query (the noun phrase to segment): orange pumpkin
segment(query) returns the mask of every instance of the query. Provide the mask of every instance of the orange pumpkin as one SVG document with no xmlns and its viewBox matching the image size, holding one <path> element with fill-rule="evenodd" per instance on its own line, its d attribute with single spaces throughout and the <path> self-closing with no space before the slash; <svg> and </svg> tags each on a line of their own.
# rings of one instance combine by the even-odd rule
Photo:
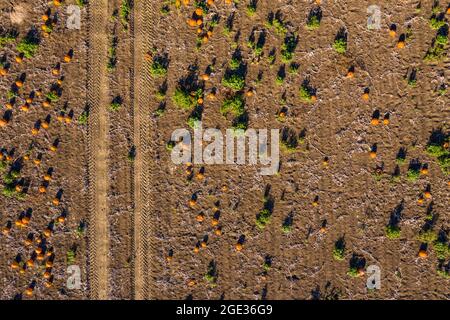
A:
<svg viewBox="0 0 450 320">
<path fill-rule="evenodd" d="M 32 296 L 33 294 L 33 289 L 32 287 L 28 287 L 25 291 L 25 294 L 28 296 Z"/>
<path fill-rule="evenodd" d="M 222 231 L 221 227 L 217 227 L 219 228 L 215 229 L 214 233 L 216 233 L 214 234 L 218 236 L 222 235 Z"/>
<path fill-rule="evenodd" d="M 28 261 L 27 259 L 26 265 L 31 268 L 34 267 L 34 260 L 33 259 L 29 259 Z"/>
<path fill-rule="evenodd" d="M 13 261 L 11 264 L 11 268 L 14 269 L 18 269 L 19 267 L 19 263 L 17 261 Z"/>
<path fill-rule="evenodd" d="M 197 8 L 195 11 L 195 14 L 198 16 L 202 16 L 203 14 L 203 10 L 201 8 Z"/>
<path fill-rule="evenodd" d="M 369 93 L 365 92 L 362 96 L 362 98 L 364 101 L 368 101 L 369 99 Z"/>
<path fill-rule="evenodd" d="M 58 206 L 60 204 L 60 200 L 58 198 L 54 198 L 52 201 L 53 205 Z"/>
<path fill-rule="evenodd" d="M 21 62 L 22 64 L 23 58 L 20 56 L 16 56 L 15 59 L 16 62 L 20 64 Z"/>
<path fill-rule="evenodd" d="M 238 252 L 242 250 L 243 249 L 243 245 L 242 244 L 238 242 L 235 246 L 236 251 L 238 251 Z"/>
<path fill-rule="evenodd" d="M 425 190 L 424 195 L 426 199 L 431 199 L 432 196 L 430 191 L 426 191 Z"/>
<path fill-rule="evenodd" d="M 39 132 L 39 128 L 34 127 L 31 132 L 32 134 L 33 135 L 37 135 Z"/>
<path fill-rule="evenodd" d="M 375 126 L 379 124 L 379 119 L 377 118 L 372 118 L 371 123 L 371 125 Z"/>
<path fill-rule="evenodd" d="M 219 220 L 215 218 L 213 218 L 211 222 L 212 227 L 213 226 L 217 226 L 219 222 Z"/>
<path fill-rule="evenodd" d="M 419 254 L 418 254 L 420 258 L 424 259 L 428 257 L 427 251 L 423 249 L 422 248 L 419 252 Z"/>
<path fill-rule="evenodd" d="M 0 127 L 2 127 L 7 126 L 5 125 L 9 122 L 5 119 L 0 119 Z"/>
<path fill-rule="evenodd" d="M 203 222 L 204 220 L 204 215 L 203 214 L 199 214 L 196 216 L 196 220 L 199 222 Z"/>
<path fill-rule="evenodd" d="M 397 44 L 397 48 L 399 49 L 403 49 L 405 46 L 405 42 L 403 41 L 399 41 Z"/>
<path fill-rule="evenodd" d="M 47 190 L 46 186 L 45 185 L 41 185 L 39 188 L 39 192 L 41 193 L 45 193 Z"/>
<path fill-rule="evenodd" d="M 370 151 L 369 155 L 371 159 L 375 159 L 377 155 L 376 151 L 372 151 L 374 150 Z"/>
<path fill-rule="evenodd" d="M 52 234 L 52 230 L 48 228 L 46 228 L 43 233 L 45 237 L 49 238 L 51 235 Z"/>
</svg>

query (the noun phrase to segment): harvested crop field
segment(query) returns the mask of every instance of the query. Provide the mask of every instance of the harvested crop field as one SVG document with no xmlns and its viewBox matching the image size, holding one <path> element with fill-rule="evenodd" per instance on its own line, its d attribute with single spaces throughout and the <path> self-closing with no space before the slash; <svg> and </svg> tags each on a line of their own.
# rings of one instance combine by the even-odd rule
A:
<svg viewBox="0 0 450 320">
<path fill-rule="evenodd" d="M 92 0 L 42 1 L 14 0 L 0 5 L 0 95 L 2 111 L 0 122 L 1 151 L 0 238 L 0 299 L 368 299 L 449 299 L 450 259 L 450 125 L 448 34 L 450 3 L 438 1 L 295 0 L 287 1 L 239 0 L 181 0 L 168 1 Z M 197 130 L 201 121 L 202 128 L 233 129 L 235 137 L 252 129 L 279 129 L 279 163 L 273 175 L 261 175 L 261 165 L 237 164 L 174 163 L 171 152 L 187 145 L 171 139 L 175 129 Z"/>
</svg>

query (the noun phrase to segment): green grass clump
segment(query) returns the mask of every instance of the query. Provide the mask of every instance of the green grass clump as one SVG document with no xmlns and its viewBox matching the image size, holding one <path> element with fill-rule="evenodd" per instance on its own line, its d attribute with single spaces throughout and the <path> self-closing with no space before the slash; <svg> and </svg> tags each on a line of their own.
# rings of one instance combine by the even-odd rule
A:
<svg viewBox="0 0 450 320">
<path fill-rule="evenodd" d="M 59 100 L 59 96 L 54 92 L 51 92 L 46 95 L 47 100 L 48 100 L 53 103 L 53 102 L 57 102 Z"/>
<path fill-rule="evenodd" d="M 433 248 L 435 252 L 438 259 L 440 260 L 444 260 L 450 257 L 450 249 L 449 245 L 446 242 L 438 240 L 433 244 Z"/>
<path fill-rule="evenodd" d="M 302 85 L 299 90 L 300 99 L 305 102 L 312 102 L 313 98 L 312 100 L 313 95 L 311 91 L 312 91 L 306 84 L 302 84 Z"/>
<path fill-rule="evenodd" d="M 197 105 L 198 98 L 201 97 L 202 93 L 202 89 L 198 89 L 193 96 L 192 94 L 181 88 L 177 88 L 174 93 L 172 99 L 175 105 L 182 109 L 187 110 L 191 109 Z"/>
<path fill-rule="evenodd" d="M 69 249 L 66 254 L 66 260 L 68 265 L 72 265 L 75 261 L 76 255 L 74 250 L 70 249 Z"/>
<path fill-rule="evenodd" d="M 411 168 L 409 169 L 408 169 L 406 178 L 407 178 L 408 181 L 413 182 L 417 181 L 419 179 L 420 175 L 420 170 L 417 168 Z"/>
<path fill-rule="evenodd" d="M 437 239 L 438 237 L 436 233 L 431 230 L 424 230 L 420 232 L 417 238 L 420 242 L 428 244 L 430 244 L 434 243 Z"/>
<path fill-rule="evenodd" d="M 440 144 L 435 143 L 431 143 L 427 145 L 426 150 L 427 154 L 431 156 L 436 158 L 439 165 L 444 174 L 450 174 L 450 153 L 449 149 L 444 147 L 444 143 Z M 445 143 L 449 143 L 448 138 L 445 141 Z"/>
<path fill-rule="evenodd" d="M 88 4 L 88 0 L 76 0 L 76 4 L 81 8 L 82 8 L 86 5 Z"/>
<path fill-rule="evenodd" d="M 11 197 L 15 196 L 16 192 L 14 186 L 8 184 L 3 188 L 2 193 L 5 197 L 11 198 Z"/>
<path fill-rule="evenodd" d="M 88 111 L 84 110 L 86 111 L 83 111 L 80 115 L 78 119 L 78 123 L 81 125 L 86 125 L 88 121 L 88 115 L 89 115 Z"/>
<path fill-rule="evenodd" d="M 120 110 L 120 109 L 122 105 L 120 102 L 116 101 L 115 101 L 111 103 L 109 107 L 110 111 L 116 112 L 116 111 Z"/>
<path fill-rule="evenodd" d="M 430 19 L 430 27 L 435 30 L 438 30 L 443 27 L 446 23 L 444 20 L 440 19 L 435 16 Z"/>
<path fill-rule="evenodd" d="M 347 43 L 346 39 L 342 38 L 338 38 L 340 39 L 336 39 L 333 45 L 333 47 L 337 53 L 342 54 L 344 54 L 347 50 Z"/>
<path fill-rule="evenodd" d="M 230 113 L 237 117 L 242 115 L 244 112 L 244 100 L 241 95 L 237 95 L 233 97 L 228 99 L 225 99 L 220 109 L 221 114 L 224 115 Z"/>
<path fill-rule="evenodd" d="M 345 248 L 336 244 L 333 250 L 333 258 L 338 261 L 343 261 L 345 257 Z"/>
<path fill-rule="evenodd" d="M 256 220 L 256 224 L 259 229 L 263 230 L 270 221 L 271 215 L 272 215 L 269 209 L 266 208 L 266 209 L 261 210 L 257 216 Z"/>
<path fill-rule="evenodd" d="M 281 58 L 282 62 L 287 63 L 289 63 L 293 58 L 296 46 L 297 46 L 297 40 L 295 36 L 296 35 L 291 35 L 287 37 L 286 37 L 281 47 Z"/>
<path fill-rule="evenodd" d="M 320 26 L 320 20 L 318 16 L 316 15 L 312 15 L 312 16 L 308 18 L 307 25 L 307 29 L 310 30 L 314 30 L 319 28 Z"/>
<path fill-rule="evenodd" d="M 122 0 L 122 2 L 120 8 L 119 14 L 122 24 L 126 30 L 127 29 L 128 29 L 130 19 L 131 9 L 131 5 L 130 0 Z"/>
<path fill-rule="evenodd" d="M 252 17 L 256 12 L 256 1 L 251 1 L 247 7 L 246 10 L 247 15 L 250 17 Z"/>
<path fill-rule="evenodd" d="M 161 77 L 166 75 L 167 73 L 167 66 L 164 62 L 159 59 L 155 59 L 152 64 L 151 67 L 150 72 L 153 77 Z"/>
<path fill-rule="evenodd" d="M 15 41 L 16 40 L 16 36 L 13 34 L 12 34 L 9 33 L 2 36 L 0 36 L 0 48 L 4 47 L 6 45 Z"/>
<path fill-rule="evenodd" d="M 18 44 L 16 48 L 19 53 L 22 53 L 25 58 L 32 58 L 37 52 L 39 46 L 36 40 L 29 38 L 25 38 Z"/>
<path fill-rule="evenodd" d="M 222 82 L 223 85 L 235 91 L 239 91 L 243 89 L 245 85 L 245 80 L 243 76 L 237 73 L 228 73 L 223 77 Z"/>
<path fill-rule="evenodd" d="M 351 276 L 352 277 L 358 277 L 359 275 L 358 269 L 355 267 L 351 267 L 347 273 L 347 275 Z"/>
<path fill-rule="evenodd" d="M 401 230 L 398 226 L 390 225 L 385 228 L 386 237 L 392 240 L 397 239 L 399 238 L 401 234 Z"/>
</svg>

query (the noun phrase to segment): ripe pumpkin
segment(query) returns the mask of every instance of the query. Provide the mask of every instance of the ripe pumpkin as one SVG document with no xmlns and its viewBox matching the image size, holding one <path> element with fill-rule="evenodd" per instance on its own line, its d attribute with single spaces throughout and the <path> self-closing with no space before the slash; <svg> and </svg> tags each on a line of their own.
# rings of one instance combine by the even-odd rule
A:
<svg viewBox="0 0 450 320">
<path fill-rule="evenodd" d="M 8 121 L 5 119 L 0 119 L 0 127 L 3 127 L 7 125 Z"/>
<path fill-rule="evenodd" d="M 204 174 L 199 172 L 196 176 L 197 180 L 203 180 L 204 178 Z"/>
<path fill-rule="evenodd" d="M 60 6 L 61 5 L 61 1 L 59 0 L 53 0 L 53 4 L 56 6 Z"/>
<path fill-rule="evenodd" d="M 4 235 L 8 235 L 11 229 L 11 227 L 9 226 L 5 226 L 2 228 L 2 232 Z"/>
<path fill-rule="evenodd" d="M 237 252 L 238 250 L 238 252 L 242 250 L 243 249 L 243 245 L 242 244 L 238 242 L 237 244 L 236 242 L 235 248 Z"/>
<path fill-rule="evenodd" d="M 49 151 L 56 152 L 57 150 L 57 146 L 53 145 L 51 145 L 49 149 L 51 150 Z"/>
<path fill-rule="evenodd" d="M 46 270 L 43 275 L 44 279 L 49 279 L 51 276 L 51 272 L 47 270 Z"/>
<path fill-rule="evenodd" d="M 41 254 L 43 251 L 42 247 L 38 246 L 37 248 L 36 246 L 35 253 L 37 254 Z"/>
<path fill-rule="evenodd" d="M 3 76 L 7 75 L 8 71 L 6 68 L 0 67 L 0 75 Z"/>
<path fill-rule="evenodd" d="M 221 227 L 217 227 L 219 228 L 216 228 L 214 232 L 215 234 L 215 235 L 219 236 L 222 235 L 222 231 Z"/>
<path fill-rule="evenodd" d="M 61 216 L 58 217 L 57 220 L 59 223 L 63 223 L 65 221 L 65 217 L 61 215 Z"/>
<path fill-rule="evenodd" d="M 30 221 L 30 217 L 29 216 L 25 216 L 21 218 L 21 221 L 23 225 L 28 225 Z"/>
<path fill-rule="evenodd" d="M 203 74 L 202 76 L 201 74 L 201 79 L 205 81 L 208 81 L 210 78 L 208 74 Z"/>
<path fill-rule="evenodd" d="M 425 199 L 421 196 L 420 196 L 417 201 L 417 202 L 419 205 L 423 204 L 424 200 Z"/>
<path fill-rule="evenodd" d="M 32 296 L 33 294 L 33 289 L 32 287 L 28 287 L 25 291 L 25 294 L 28 296 Z"/>
<path fill-rule="evenodd" d="M 23 81 L 19 80 L 18 79 L 15 83 L 15 85 L 19 88 L 21 88 L 23 85 Z"/>
<path fill-rule="evenodd" d="M 203 214 L 199 214 L 196 216 L 196 220 L 199 222 L 203 222 L 204 220 L 204 215 Z"/>
<path fill-rule="evenodd" d="M 32 259 L 28 259 L 26 263 L 27 267 L 31 267 L 30 268 L 34 267 L 34 260 Z"/>
<path fill-rule="evenodd" d="M 405 46 L 405 42 L 403 41 L 399 41 L 397 44 L 397 48 L 399 49 L 403 49 Z"/>
<path fill-rule="evenodd" d="M 33 161 L 35 165 L 39 165 L 41 162 L 41 160 L 37 158 L 35 159 L 33 159 Z"/>
<path fill-rule="evenodd" d="M 206 248 L 207 246 L 207 245 L 206 241 L 202 241 L 200 245 L 201 245 L 202 248 Z"/>
<path fill-rule="evenodd" d="M 47 260 L 45 264 L 46 268 L 52 268 L 53 266 L 53 261 L 51 260 Z"/>
<path fill-rule="evenodd" d="M 369 155 L 371 159 L 375 159 L 377 155 L 376 151 L 372 151 L 374 150 L 370 151 Z"/>
<path fill-rule="evenodd" d="M 375 126 L 379 124 L 379 119 L 377 118 L 372 118 L 371 123 L 371 125 Z"/>
<path fill-rule="evenodd" d="M 55 197 L 52 201 L 53 205 L 58 206 L 60 204 L 60 200 L 59 199 Z"/>
<path fill-rule="evenodd" d="M 42 104 L 43 107 L 46 108 L 50 107 L 50 102 L 47 100 L 45 100 Z"/>
<path fill-rule="evenodd" d="M 25 274 L 25 273 L 27 269 L 27 267 L 25 263 L 19 271 L 20 274 Z"/>
<path fill-rule="evenodd" d="M 9 103 L 9 102 L 5 104 L 5 108 L 9 110 L 13 109 L 13 107 L 12 103 Z"/>
<path fill-rule="evenodd" d="M 16 62 L 20 64 L 22 63 L 23 59 L 21 56 L 16 56 L 15 59 Z"/>
<path fill-rule="evenodd" d="M 427 251 L 423 249 L 422 248 L 419 252 L 419 257 L 424 259 L 428 257 Z"/>
<path fill-rule="evenodd" d="M 195 11 L 195 13 L 196 15 L 201 17 L 202 15 L 203 17 L 203 10 L 201 8 L 197 8 Z"/>
<path fill-rule="evenodd" d="M 50 181 L 51 179 L 51 175 L 47 173 L 48 174 L 45 174 L 43 179 L 46 181 Z"/>
<path fill-rule="evenodd" d="M 196 27 L 197 25 L 196 20 L 192 19 L 189 19 L 187 22 L 190 27 Z"/>
<path fill-rule="evenodd" d="M 195 252 L 193 253 L 199 253 L 199 249 L 200 250 L 198 246 L 195 246 L 193 251 Z"/>
<path fill-rule="evenodd" d="M 49 17 L 47 14 L 43 14 L 45 15 L 41 15 L 43 16 L 41 17 L 44 22 L 48 21 Z"/>
<path fill-rule="evenodd" d="M 428 168 L 425 167 L 421 169 L 420 173 L 423 175 L 427 175 L 428 173 Z"/>
<path fill-rule="evenodd" d="M 365 92 L 362 96 L 362 98 L 364 101 L 368 101 L 369 99 L 369 93 Z"/>
<path fill-rule="evenodd" d="M 16 185 L 15 188 L 16 192 L 21 192 L 23 189 L 24 188 L 20 185 Z"/>
<path fill-rule="evenodd" d="M 215 218 L 213 218 L 211 222 L 212 227 L 213 226 L 217 226 L 219 222 L 219 220 Z"/>
<path fill-rule="evenodd" d="M 71 62 L 72 58 L 69 54 L 66 54 L 64 57 L 64 62 L 68 63 Z"/>
<path fill-rule="evenodd" d="M 37 135 L 39 132 L 39 128 L 34 127 L 31 132 L 32 134 L 33 135 Z"/>
<path fill-rule="evenodd" d="M 384 126 L 385 125 L 389 125 L 390 121 L 389 118 L 384 118 L 383 121 Z"/>
<path fill-rule="evenodd" d="M 345 76 L 350 79 L 353 78 L 354 78 L 354 72 L 352 71 L 348 71 L 347 75 Z"/>
<path fill-rule="evenodd" d="M 11 268 L 14 269 L 18 269 L 19 267 L 19 263 L 17 261 L 13 261 L 11 264 Z"/>
<path fill-rule="evenodd" d="M 42 193 L 46 193 L 47 189 L 45 185 L 41 185 L 39 188 L 39 192 Z"/>
<path fill-rule="evenodd" d="M 190 207 L 194 207 L 196 204 L 196 200 L 195 199 L 191 199 L 190 201 L 189 199 L 189 205 Z"/>
<path fill-rule="evenodd" d="M 430 199 L 432 196 L 430 191 L 426 191 L 425 190 L 424 195 L 426 199 Z"/>
<path fill-rule="evenodd" d="M 45 287 L 48 288 L 52 287 L 53 285 L 53 283 L 51 279 L 50 279 L 44 283 Z"/>
<path fill-rule="evenodd" d="M 46 228 L 43 233 L 46 238 L 49 238 L 51 236 L 52 232 L 52 230 L 48 228 Z"/>
<path fill-rule="evenodd" d="M 43 261 L 45 257 L 45 254 L 43 253 L 41 253 L 37 255 L 36 259 L 39 261 Z"/>
</svg>

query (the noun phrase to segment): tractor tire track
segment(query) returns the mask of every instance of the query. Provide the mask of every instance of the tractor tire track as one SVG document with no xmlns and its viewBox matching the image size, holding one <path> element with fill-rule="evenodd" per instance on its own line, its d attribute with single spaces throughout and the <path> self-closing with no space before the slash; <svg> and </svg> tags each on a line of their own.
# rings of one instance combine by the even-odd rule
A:
<svg viewBox="0 0 450 320">
<path fill-rule="evenodd" d="M 144 59 L 145 54 L 151 50 L 152 21 L 149 19 L 154 12 L 158 12 L 157 4 L 151 0 L 135 1 L 131 23 L 134 45 L 134 67 L 132 89 L 134 128 L 133 139 L 136 150 L 136 156 L 134 162 L 134 179 L 133 183 L 134 203 L 134 215 L 133 220 L 134 231 L 133 252 L 135 256 L 133 260 L 133 298 L 137 300 L 152 299 L 151 281 L 152 275 L 151 258 L 154 246 L 152 242 L 154 238 L 152 230 L 155 223 L 151 223 L 153 215 L 151 195 L 151 168 L 152 147 L 151 128 L 150 110 L 151 102 L 152 83 L 149 72 L 151 62 Z"/>
<path fill-rule="evenodd" d="M 109 248 L 108 203 L 107 198 L 108 188 L 108 115 L 106 106 L 107 88 L 107 79 L 106 68 L 108 41 L 107 43 L 108 0 L 90 0 L 88 8 L 88 57 L 87 102 L 89 110 L 88 131 L 88 158 L 89 204 L 88 245 L 89 250 L 88 277 L 89 299 L 102 300 L 108 299 L 108 264 Z"/>
</svg>

